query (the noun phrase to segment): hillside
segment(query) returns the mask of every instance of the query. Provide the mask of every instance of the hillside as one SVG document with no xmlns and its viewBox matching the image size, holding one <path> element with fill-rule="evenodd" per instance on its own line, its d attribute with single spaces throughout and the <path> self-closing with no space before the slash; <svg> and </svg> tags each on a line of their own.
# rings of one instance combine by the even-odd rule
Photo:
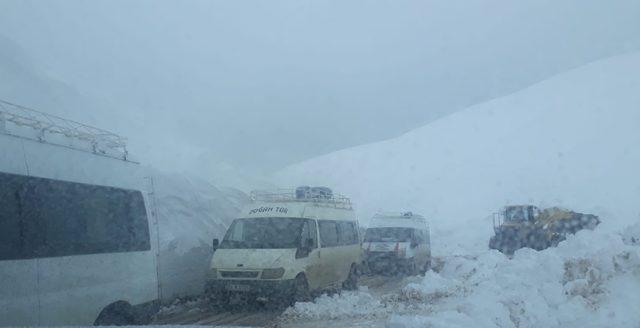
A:
<svg viewBox="0 0 640 328">
<path fill-rule="evenodd" d="M 640 53 L 634 53 L 596 62 L 557 76 L 511 95 L 473 106 L 394 139 L 340 151 L 290 166 L 277 174 L 275 179 L 284 185 L 299 184 L 328 185 L 352 197 L 362 218 L 366 219 L 378 210 L 411 210 L 425 214 L 431 219 L 435 253 L 470 252 L 486 249 L 486 244 L 492 231 L 490 215 L 505 204 L 531 203 L 543 206 L 561 206 L 600 215 L 604 222 L 599 229 L 618 230 L 638 219 L 640 209 L 637 204 L 640 188 L 636 172 L 640 164 L 640 129 Z"/>
</svg>

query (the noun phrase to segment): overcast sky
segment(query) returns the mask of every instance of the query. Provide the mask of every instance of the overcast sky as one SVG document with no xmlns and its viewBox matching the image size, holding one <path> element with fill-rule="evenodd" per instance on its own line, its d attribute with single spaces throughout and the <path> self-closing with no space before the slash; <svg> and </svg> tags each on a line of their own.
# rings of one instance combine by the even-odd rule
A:
<svg viewBox="0 0 640 328">
<path fill-rule="evenodd" d="M 274 170 L 284 165 L 338 149 L 393 137 L 471 104 L 501 96 L 590 61 L 640 48 L 640 13 L 638 1 L 552 0 L 523 1 L 483 0 L 365 1 L 220 1 L 112 0 L 102 1 L 50 0 L 46 1 L 0 0 L 0 34 L 20 45 L 44 73 L 90 95 L 137 109 L 146 122 L 160 131 L 208 152 L 207 158 L 247 169 Z"/>
</svg>

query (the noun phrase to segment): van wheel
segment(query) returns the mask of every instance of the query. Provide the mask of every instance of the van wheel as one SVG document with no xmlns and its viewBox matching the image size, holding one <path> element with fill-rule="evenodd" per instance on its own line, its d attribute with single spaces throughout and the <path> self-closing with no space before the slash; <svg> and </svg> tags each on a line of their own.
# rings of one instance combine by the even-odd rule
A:
<svg viewBox="0 0 640 328">
<path fill-rule="evenodd" d="M 429 271 L 431 267 L 431 260 L 432 259 L 428 258 L 427 259 L 424 263 L 424 264 L 420 266 L 420 273 L 421 275 L 425 275 L 427 271 Z"/>
<path fill-rule="evenodd" d="M 223 309 L 229 306 L 230 304 L 231 299 L 231 295 L 229 293 L 225 292 L 215 292 L 217 293 L 212 293 L 208 295 L 209 301 L 210 306 L 215 309 Z"/>
<path fill-rule="evenodd" d="M 297 302 L 307 302 L 311 300 L 311 295 L 306 277 L 302 274 L 299 274 L 294 281 L 294 288 L 292 300 L 294 304 Z"/>
<path fill-rule="evenodd" d="M 416 263 L 416 259 L 414 258 L 410 263 L 407 269 L 407 272 L 409 276 L 414 276 L 419 274 L 418 264 Z"/>
<path fill-rule="evenodd" d="M 102 310 L 94 322 L 94 326 L 117 326 L 132 325 L 136 324 L 135 316 L 133 307 L 128 302 L 124 301 L 118 301 L 109 305 Z"/>
<path fill-rule="evenodd" d="M 357 268 L 355 264 L 352 264 L 349 274 L 347 278 L 348 279 L 343 282 L 343 289 L 348 290 L 357 290 L 358 284 L 358 272 Z"/>
</svg>

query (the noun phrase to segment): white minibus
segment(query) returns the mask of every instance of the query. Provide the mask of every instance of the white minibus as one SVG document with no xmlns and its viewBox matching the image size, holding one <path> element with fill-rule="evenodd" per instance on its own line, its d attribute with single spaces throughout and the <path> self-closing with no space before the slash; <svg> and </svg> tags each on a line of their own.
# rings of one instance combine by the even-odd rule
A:
<svg viewBox="0 0 640 328">
<path fill-rule="evenodd" d="M 213 299 L 226 304 L 232 295 L 241 294 L 251 297 L 284 298 L 293 301 L 307 301 L 315 292 L 334 288 L 357 289 L 358 272 L 361 262 L 361 249 L 357 221 L 350 200 L 345 197 L 333 194 L 330 189 L 322 187 L 300 187 L 294 191 L 252 192 L 252 202 L 230 226 L 221 242 L 214 240 L 215 251 L 212 259 L 206 290 Z"/>
</svg>

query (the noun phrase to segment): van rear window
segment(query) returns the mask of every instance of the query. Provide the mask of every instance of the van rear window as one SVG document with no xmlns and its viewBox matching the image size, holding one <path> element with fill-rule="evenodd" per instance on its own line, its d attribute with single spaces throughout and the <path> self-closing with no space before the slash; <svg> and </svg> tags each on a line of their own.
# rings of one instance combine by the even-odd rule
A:
<svg viewBox="0 0 640 328">
<path fill-rule="evenodd" d="M 367 242 L 410 242 L 411 240 L 414 229 L 410 228 L 388 227 L 382 228 L 370 228 L 366 230 L 364 241 Z"/>
<path fill-rule="evenodd" d="M 150 240 L 147 216 L 142 192 L 116 188 L 3 173 L 0 173 L 0 260 L 9 260 L 120 252 L 150 250 Z"/>
</svg>

